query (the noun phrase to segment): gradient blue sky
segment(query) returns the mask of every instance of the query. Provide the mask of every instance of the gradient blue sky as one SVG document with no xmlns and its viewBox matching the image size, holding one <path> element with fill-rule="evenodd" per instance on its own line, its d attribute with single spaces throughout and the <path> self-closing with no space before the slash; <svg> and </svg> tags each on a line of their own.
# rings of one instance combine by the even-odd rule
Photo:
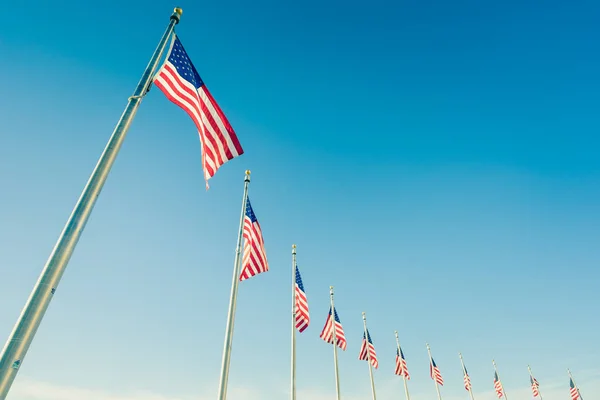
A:
<svg viewBox="0 0 600 400">
<path fill-rule="evenodd" d="M 393 375 L 394 331 L 398 329 L 410 370 L 413 400 L 436 396 L 428 372 L 426 340 L 445 378 L 444 399 L 465 399 L 458 353 L 463 352 L 478 399 L 494 399 L 492 357 L 496 360 L 509 397 L 530 395 L 526 365 L 531 364 L 547 400 L 568 397 L 567 366 L 572 369 L 585 397 L 600 391 L 598 300 L 600 245 L 599 31 L 600 3 L 592 1 L 560 2 L 405 1 L 401 2 L 309 1 L 293 4 L 271 0 L 173 3 L 111 0 L 96 4 L 70 1 L 1 3 L 0 37 L 0 239 L 0 342 L 8 336 L 57 238 L 164 29 L 174 5 L 185 9 L 177 32 L 200 73 L 239 135 L 246 154 L 223 165 L 206 192 L 201 169 L 199 140 L 192 121 L 155 87 L 146 97 L 12 390 L 9 400 L 134 400 L 215 399 L 245 168 L 253 171 L 249 197 L 263 229 L 271 270 L 240 285 L 230 384 L 230 400 L 287 399 L 289 379 L 291 244 L 296 243 L 312 318 L 310 328 L 298 337 L 298 400 L 331 399 L 334 393 L 332 349 L 318 337 L 328 310 L 328 285 L 336 286 L 336 303 L 349 342 L 347 352 L 340 354 L 341 385 L 345 400 L 367 398 L 370 392 L 367 364 L 357 360 L 362 334 L 361 311 L 365 311 L 381 365 L 375 376 L 381 398 L 401 398 L 401 380 Z"/>
</svg>

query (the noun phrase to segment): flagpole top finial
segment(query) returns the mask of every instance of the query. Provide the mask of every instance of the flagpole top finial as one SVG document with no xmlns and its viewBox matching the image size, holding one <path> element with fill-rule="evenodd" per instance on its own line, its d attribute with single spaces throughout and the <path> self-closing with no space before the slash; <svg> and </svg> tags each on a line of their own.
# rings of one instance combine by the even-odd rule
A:
<svg viewBox="0 0 600 400">
<path fill-rule="evenodd" d="M 251 171 L 250 170 L 246 170 L 245 173 L 245 174 L 249 176 L 251 173 Z"/>
<path fill-rule="evenodd" d="M 328 287 L 331 289 L 329 290 L 333 290 L 334 287 L 332 286 Z"/>
<path fill-rule="evenodd" d="M 292 248 L 295 249 L 296 247 L 295 243 L 294 245 L 293 243 Z"/>
<path fill-rule="evenodd" d="M 176 7 L 175 9 L 174 7 L 173 15 L 172 13 L 171 19 L 176 21 L 176 23 L 179 23 L 181 17 L 183 12 L 182 8 Z"/>
</svg>

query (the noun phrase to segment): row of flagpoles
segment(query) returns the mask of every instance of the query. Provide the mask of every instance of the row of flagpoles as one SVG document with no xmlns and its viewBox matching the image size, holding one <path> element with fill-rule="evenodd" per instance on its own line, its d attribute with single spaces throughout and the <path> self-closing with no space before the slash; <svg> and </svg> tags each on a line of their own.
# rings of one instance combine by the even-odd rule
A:
<svg viewBox="0 0 600 400">
<path fill-rule="evenodd" d="M 243 149 L 233 129 L 201 78 L 174 31 L 181 18 L 182 9 L 176 8 L 170 18 L 170 22 L 113 132 L 110 139 L 62 232 L 0 356 L 0 400 L 5 399 L 59 283 L 129 128 L 142 100 L 149 91 L 153 83 L 161 90 L 168 99 L 186 112 L 197 127 L 202 147 L 202 165 L 207 188 L 208 181 L 225 162 L 243 154 Z M 229 306 L 220 376 L 218 400 L 226 400 L 239 282 L 269 270 L 261 228 L 248 198 L 250 171 L 246 171 Z M 306 295 L 296 260 L 296 246 L 292 248 L 292 332 L 291 355 L 291 400 L 296 399 L 296 330 L 303 332 L 309 325 L 310 320 Z M 335 307 L 333 287 L 330 287 L 330 302 L 329 313 L 320 337 L 333 346 L 336 397 L 341 399 L 337 349 L 346 350 L 347 343 L 343 328 Z M 363 312 L 363 339 L 358 358 L 368 362 L 373 400 L 376 396 L 373 368 L 378 369 L 377 355 L 367 326 L 366 316 Z M 406 399 L 410 400 L 407 382 L 410 378 L 405 358 L 396 331 L 396 365 L 395 374 L 403 377 Z M 430 374 L 435 383 L 438 399 L 442 400 L 439 386 L 443 385 L 443 379 L 427 345 L 430 364 Z M 506 397 L 495 364 L 494 385 L 499 398 Z M 582 397 L 569 371 L 572 400 L 578 400 Z M 469 377 L 461 357 L 466 389 L 474 400 Z M 540 398 L 539 385 L 529 371 L 535 396 Z M 167 53 L 161 67 L 155 72 L 167 46 Z"/>
<path fill-rule="evenodd" d="M 248 187 L 250 180 L 250 171 L 246 171 L 239 232 L 234 265 L 234 271 L 223 355 L 219 393 L 219 400 L 225 400 L 232 344 L 236 301 L 239 282 L 268 270 L 268 266 L 262 231 L 248 199 Z M 307 296 L 297 262 L 297 246 L 292 244 L 292 295 L 291 352 L 291 400 L 296 400 L 296 331 L 302 334 L 310 325 L 310 317 Z M 328 343 L 332 344 L 333 351 L 336 398 L 341 399 L 337 349 L 345 351 L 347 347 L 346 336 L 334 303 L 334 288 L 330 285 L 330 300 L 329 311 L 320 337 Z M 379 365 L 374 345 L 367 326 L 366 314 L 362 312 L 363 336 L 358 359 L 367 361 L 371 386 L 372 399 L 376 400 L 376 393 L 373 368 L 377 369 Z M 406 400 L 411 400 L 407 382 L 410 378 L 406 360 L 399 341 L 398 332 L 395 330 L 396 346 L 396 362 L 394 374 L 402 376 Z M 426 344 L 430 366 L 430 376 L 434 382 L 438 400 L 442 399 L 440 388 L 444 383 L 441 372 L 432 355 L 430 345 Z M 509 400 L 500 378 L 496 363 L 492 360 L 494 370 L 493 383 L 495 392 L 499 399 Z M 471 400 L 475 400 L 469 374 L 465 366 L 462 354 L 459 354 L 464 380 L 464 387 L 469 393 Z M 528 366 L 533 397 L 543 400 L 539 383 Z M 568 369 L 571 400 L 583 400 L 570 371 Z M 243 256 L 241 254 L 243 238 Z"/>
<path fill-rule="evenodd" d="M 307 297 L 299 270 L 296 261 L 296 245 L 292 245 L 292 269 L 293 293 L 292 316 L 292 366 L 291 399 L 296 400 L 295 359 L 296 352 L 295 343 L 295 331 L 303 332 L 309 326 L 309 315 Z M 333 287 L 330 285 L 330 309 L 323 329 L 319 337 L 333 345 L 336 398 L 341 399 L 340 390 L 337 351 L 338 347 L 345 351 L 347 347 L 347 342 L 341 322 L 334 304 L 334 296 Z M 358 358 L 368 363 L 372 395 L 372 399 L 376 400 L 376 393 L 373 372 L 373 366 L 376 370 L 379 365 L 373 342 L 367 327 L 366 316 L 364 312 L 362 314 L 364 329 L 362 342 Z M 397 331 L 395 331 L 396 345 L 396 362 L 394 374 L 402 377 L 403 381 L 406 400 L 411 400 L 408 388 L 408 381 L 410 377 L 404 353 L 401 347 Z M 440 389 L 444 382 L 441 372 L 432 356 L 430 346 L 426 343 L 430 366 L 430 376 L 434 383 L 438 400 L 442 399 Z M 492 360 L 494 371 L 493 383 L 496 394 L 499 399 L 508 400 L 507 395 L 499 376 L 496 362 Z M 471 379 L 464 363 L 463 356 L 459 352 L 464 381 L 464 387 L 468 392 L 471 400 L 475 400 L 472 388 Z M 574 380 L 570 370 L 567 370 L 569 378 L 569 387 L 572 400 L 583 400 L 579 389 Z M 539 383 L 528 366 L 531 388 L 533 397 L 543 400 Z"/>
<path fill-rule="evenodd" d="M 227 399 L 227 386 L 238 288 L 239 282 L 269 270 L 261 227 L 251 206 L 248 196 L 250 177 L 250 171 L 245 172 L 242 207 L 234 265 L 234 270 L 226 329 L 218 400 Z M 297 246 L 292 244 L 292 280 L 291 357 L 291 400 L 296 400 L 296 331 L 302 334 L 310 325 L 310 317 L 307 296 L 297 262 Z M 332 344 L 333 352 L 336 396 L 337 400 L 341 399 L 337 349 L 345 351 L 347 347 L 346 336 L 334 303 L 334 288 L 330 285 L 330 300 L 329 311 L 320 337 L 328 343 Z M 373 368 L 378 369 L 379 365 L 374 345 L 367 326 L 366 313 L 362 312 L 363 336 L 358 359 L 367 361 L 371 386 L 372 399 L 376 400 L 376 393 Z M 395 374 L 403 378 L 406 400 L 411 400 L 407 382 L 410 378 L 406 360 L 399 341 L 398 332 L 395 330 L 396 346 L 396 357 Z M 432 355 L 430 345 L 426 344 L 430 366 L 430 376 L 434 382 L 438 400 L 442 399 L 440 388 L 444 383 L 441 372 Z M 499 399 L 509 400 L 500 378 L 496 363 L 492 360 L 494 370 L 493 383 L 495 392 Z M 471 400 L 475 400 L 469 375 L 461 353 L 459 354 L 464 380 L 464 387 L 469 393 Z M 533 397 L 543 400 L 539 383 L 528 366 Z M 571 400 L 583 400 L 570 371 L 568 369 Z"/>
</svg>

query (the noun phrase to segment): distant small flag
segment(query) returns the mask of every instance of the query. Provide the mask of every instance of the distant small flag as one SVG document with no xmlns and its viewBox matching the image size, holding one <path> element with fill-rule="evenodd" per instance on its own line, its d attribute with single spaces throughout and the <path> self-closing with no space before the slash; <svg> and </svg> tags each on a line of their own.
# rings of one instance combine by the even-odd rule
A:
<svg viewBox="0 0 600 400">
<path fill-rule="evenodd" d="M 359 360 L 363 360 L 367 361 L 370 359 L 371 364 L 374 368 L 378 369 L 378 362 L 376 354 L 372 340 L 369 333 L 367 328 L 366 334 L 366 338 L 363 332 L 363 339 L 359 355 Z"/>
<path fill-rule="evenodd" d="M 503 387 L 499 379 L 497 372 L 495 372 L 494 377 L 494 387 L 498 398 L 502 398 L 504 396 L 504 392 Z"/>
<path fill-rule="evenodd" d="M 571 399 L 574 400 L 579 400 L 580 398 L 579 392 L 572 379 L 571 377 L 570 380 L 570 391 Z"/>
<path fill-rule="evenodd" d="M 347 342 L 345 336 L 344 331 L 339 318 L 337 312 L 334 307 L 333 311 L 334 317 L 332 320 L 332 310 L 330 306 L 329 313 L 324 327 L 322 333 L 321 331 L 320 337 L 327 342 L 333 344 L 333 328 L 332 321 L 335 320 L 335 330 L 337 346 L 345 351 L 347 346 Z"/>
<path fill-rule="evenodd" d="M 246 208 L 243 227 L 243 234 L 244 242 L 242 262 L 242 271 L 240 275 L 240 282 L 261 273 L 268 271 L 268 265 L 261 228 L 251 206 L 249 197 L 246 202 Z"/>
<path fill-rule="evenodd" d="M 431 358 L 430 369 L 430 375 L 433 380 L 438 383 L 438 384 L 443 386 L 444 381 L 443 380 L 440 370 L 437 366 L 433 358 Z"/>
<path fill-rule="evenodd" d="M 466 366 L 464 369 L 464 386 L 466 390 L 470 392 L 472 388 L 471 383 L 470 377 L 467 371 Z"/>
<path fill-rule="evenodd" d="M 533 396 L 534 397 L 538 397 L 540 396 L 539 391 L 539 382 L 531 375 L 530 374 L 530 379 Z"/>
<path fill-rule="evenodd" d="M 400 347 L 399 351 L 397 348 L 396 363 L 395 374 L 397 375 L 406 377 L 406 379 L 410 380 L 410 375 L 408 370 L 406 361 L 402 350 Z"/>
<path fill-rule="evenodd" d="M 169 100 L 184 110 L 191 118 L 196 126 L 199 133 L 202 149 L 202 164 L 207 188 L 209 179 L 214 175 L 219 167 L 229 160 L 244 153 L 241 145 L 233 129 L 227 119 L 207 88 L 190 59 L 177 36 L 173 34 L 174 38 L 164 63 L 154 78 L 154 83 L 165 95 Z"/>
<path fill-rule="evenodd" d="M 307 302 L 307 298 L 305 293 L 303 284 L 299 270 L 296 265 L 295 272 L 295 302 L 296 328 L 300 331 L 298 332 L 303 332 L 309 325 L 309 311 Z"/>
</svg>

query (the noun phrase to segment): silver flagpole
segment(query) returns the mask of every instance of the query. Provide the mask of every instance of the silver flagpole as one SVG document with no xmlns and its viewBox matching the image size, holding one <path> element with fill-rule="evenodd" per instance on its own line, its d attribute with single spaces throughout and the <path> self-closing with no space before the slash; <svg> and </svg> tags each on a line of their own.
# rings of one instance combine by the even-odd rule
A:
<svg viewBox="0 0 600 400">
<path fill-rule="evenodd" d="M 407 384 L 407 380 L 405 375 L 402 375 L 403 379 L 404 387 L 406 398 L 408 400 L 410 400 L 410 397 Z M 401 348 L 397 331 L 395 331 L 395 336 L 397 344 L 397 349 L 399 354 L 401 352 Z"/>
<path fill-rule="evenodd" d="M 366 313 L 362 312 L 363 323 L 364 327 L 364 332 L 366 343 L 367 362 L 368 362 L 370 377 L 372 393 L 372 400 L 376 400 L 376 394 L 374 380 L 369 349 L 368 343 L 368 336 L 366 320 Z"/>
<path fill-rule="evenodd" d="M 36 283 L 33 290 L 0 355 L 0 400 L 5 399 L 15 378 L 19 368 L 23 361 L 69 261 L 123 142 L 139 106 L 150 87 L 153 75 L 175 26 L 180 20 L 182 13 L 181 8 L 175 8 L 168 25 L 143 74 L 132 96 L 128 98 L 128 103 L 90 177 Z"/>
<path fill-rule="evenodd" d="M 467 372 L 464 363 L 463 358 L 461 353 L 459 353 L 461 364 L 463 371 L 463 376 L 467 376 Z M 470 385 L 468 390 L 471 400 L 475 400 L 472 391 L 471 387 Z"/>
<path fill-rule="evenodd" d="M 295 288 L 296 282 L 295 276 L 296 274 L 296 246 L 295 243 L 292 247 L 292 330 L 291 341 L 292 339 L 291 348 L 291 400 L 296 400 L 296 326 L 296 293 L 295 295 L 296 287 Z"/>
<path fill-rule="evenodd" d="M 435 378 L 433 378 L 435 385 L 438 398 L 438 400 L 441 400 L 441 395 L 437 381 Z M 426 344 L 430 361 L 430 369 L 433 366 L 431 353 L 429 344 L 427 342 Z"/>
<path fill-rule="evenodd" d="M 533 381 L 534 377 L 533 376 L 532 371 L 529 365 L 528 364 L 528 369 L 530 376 L 530 381 Z M 537 390 L 538 390 L 540 400 L 543 400 L 541 392 L 538 386 Z"/>
<path fill-rule="evenodd" d="M 502 386 L 502 389 L 505 400 L 508 400 L 507 397 L 505 390 L 499 375 L 497 371 L 497 367 L 495 362 L 496 361 L 492 360 L 494 368 L 496 375 Z"/>
<path fill-rule="evenodd" d="M 335 382 L 336 390 L 336 399 L 339 400 L 341 399 L 340 389 L 339 372 L 338 368 L 337 345 L 337 338 L 336 331 L 335 318 L 334 295 L 333 286 L 330 286 L 330 303 L 331 309 L 332 333 L 332 337 L 334 357 Z"/>
<path fill-rule="evenodd" d="M 583 400 L 583 398 L 580 392 L 579 388 L 576 383 L 572 376 L 571 371 L 568 369 L 567 368 L 568 374 L 569 376 L 571 380 L 572 380 L 575 387 L 580 398 L 580 400 Z"/>
<path fill-rule="evenodd" d="M 230 299 L 223 352 L 218 399 L 225 400 L 227 396 L 227 387 L 231 354 L 233 335 L 234 323 L 240 274 L 242 251 L 243 229 L 245 213 L 248 195 L 248 188 L 250 181 L 250 170 L 245 171 L 244 188 L 239 228 L 236 249 Z"/>
</svg>

